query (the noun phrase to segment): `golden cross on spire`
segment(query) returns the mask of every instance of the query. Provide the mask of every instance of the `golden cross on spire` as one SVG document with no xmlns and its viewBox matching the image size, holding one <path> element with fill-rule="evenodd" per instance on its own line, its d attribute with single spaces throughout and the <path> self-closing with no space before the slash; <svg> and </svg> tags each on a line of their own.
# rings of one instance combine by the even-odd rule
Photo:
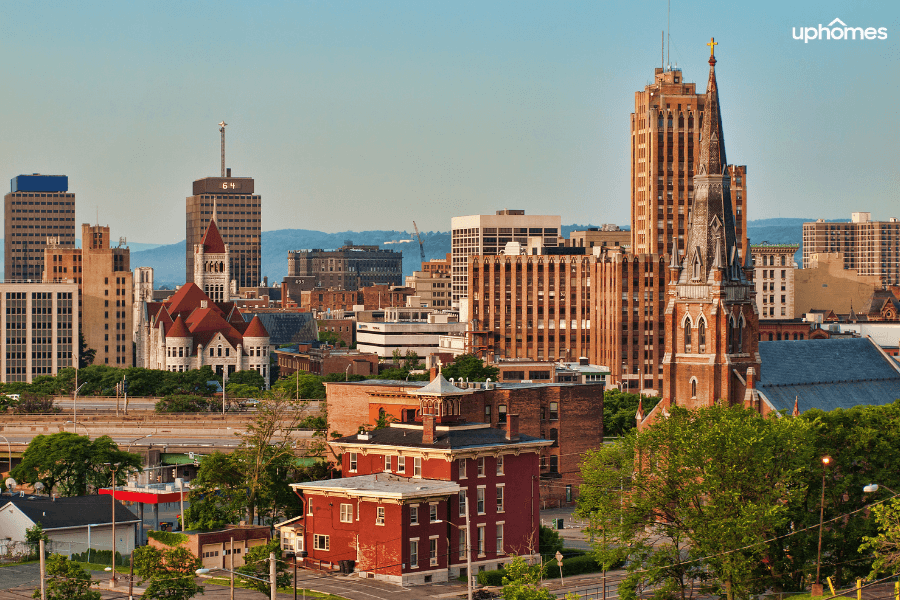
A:
<svg viewBox="0 0 900 600">
<path fill-rule="evenodd" d="M 711 37 L 710 42 L 706 44 L 706 45 L 710 46 L 711 52 L 711 56 L 714 56 L 714 47 L 719 44 L 718 43 L 714 41 L 714 37 Z"/>
</svg>

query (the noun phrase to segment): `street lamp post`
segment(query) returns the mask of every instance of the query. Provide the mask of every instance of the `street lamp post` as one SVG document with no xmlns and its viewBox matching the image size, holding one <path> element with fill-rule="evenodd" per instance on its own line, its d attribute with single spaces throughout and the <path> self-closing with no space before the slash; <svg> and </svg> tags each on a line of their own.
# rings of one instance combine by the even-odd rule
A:
<svg viewBox="0 0 900 600">
<path fill-rule="evenodd" d="M 65 425 L 66 424 L 73 424 L 73 432 L 77 434 L 77 426 L 81 426 L 85 431 L 88 438 L 90 437 L 89 431 L 85 425 L 72 421 L 66 421 Z"/>
<path fill-rule="evenodd" d="M 153 434 L 151 433 L 138 438 L 134 440 L 129 443 L 126 451 L 129 452 L 132 445 L 136 442 L 146 438 L 152 437 Z"/>
<path fill-rule="evenodd" d="M 898 493 L 886 486 L 878 484 L 870 484 L 863 487 L 863 491 L 866 493 L 873 493 L 877 492 L 881 488 L 883 488 L 895 495 Z"/>
<path fill-rule="evenodd" d="M 465 498 L 465 517 L 466 523 L 465 527 L 466 543 L 467 584 L 467 600 L 472 600 L 473 596 L 472 582 L 471 547 L 471 531 L 469 513 L 469 503 L 468 496 L 466 493 Z M 464 528 L 449 521 L 449 513 L 447 523 L 460 531 Z M 448 566 L 450 560 L 449 541 L 448 539 Z"/>
<path fill-rule="evenodd" d="M 111 589 L 115 586 L 116 579 L 115 562 L 116 551 L 115 514 L 115 507 L 116 473 L 118 469 L 119 465 L 114 463 L 104 463 L 110 467 L 112 476 L 111 485 L 111 491 L 112 537 L 111 568 L 112 574 L 110 584 Z"/>
<path fill-rule="evenodd" d="M 821 460 L 823 466 L 820 508 L 820 521 L 818 541 L 817 563 L 816 580 L 811 593 L 812 596 L 823 596 L 823 587 L 820 582 L 821 558 L 824 509 L 826 469 L 831 463 L 831 458 L 825 455 Z"/>
<path fill-rule="evenodd" d="M 6 441 L 8 448 L 8 455 L 9 471 L 10 473 L 12 469 L 11 460 L 11 446 L 9 440 L 4 436 L 0 435 L 0 439 L 1 438 Z"/>
<path fill-rule="evenodd" d="M 73 393 L 73 423 L 77 423 L 77 395 L 80 390 L 88 382 L 82 383 L 79 387 L 77 380 L 78 374 L 76 369 L 76 387 Z"/>
<path fill-rule="evenodd" d="M 294 552 L 286 552 L 287 556 L 293 557 L 294 569 L 294 577 L 293 581 L 294 593 L 294 600 L 297 600 L 297 559 L 305 559 L 308 554 L 306 551 L 302 551 Z M 305 587 L 303 590 L 303 600 L 306 600 L 305 591 Z"/>
</svg>

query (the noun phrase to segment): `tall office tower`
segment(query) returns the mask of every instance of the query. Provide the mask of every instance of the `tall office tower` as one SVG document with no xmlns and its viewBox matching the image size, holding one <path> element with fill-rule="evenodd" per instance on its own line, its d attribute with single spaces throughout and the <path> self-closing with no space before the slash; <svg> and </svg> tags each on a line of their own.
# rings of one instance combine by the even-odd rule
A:
<svg viewBox="0 0 900 600">
<path fill-rule="evenodd" d="M 317 287 L 345 290 L 351 291 L 374 285 L 386 285 L 399 286 L 403 284 L 402 269 L 402 253 L 383 249 L 375 245 L 354 245 L 349 239 L 342 248 L 335 250 L 315 249 L 288 251 L 288 277 L 314 277 Z"/>
<path fill-rule="evenodd" d="M 856 271 L 859 276 L 876 276 L 881 278 L 883 286 L 900 285 L 900 220 L 891 217 L 888 221 L 872 221 L 870 212 L 853 212 L 850 222 L 833 223 L 822 220 L 803 224 L 803 269 L 810 268 L 811 255 L 829 253 L 842 253 L 843 269 Z"/>
<path fill-rule="evenodd" d="M 87 346 L 97 351 L 93 363 L 123 367 L 133 366 L 133 321 L 135 317 L 133 279 L 130 269 L 130 251 L 121 238 L 116 248 L 110 246 L 110 230 L 108 226 L 92 225 L 85 223 L 82 227 L 82 248 L 66 248 L 52 238 L 45 249 L 44 260 L 46 266 L 43 276 L 43 282 L 69 282 L 77 284 L 78 294 L 77 311 Z"/>
<path fill-rule="evenodd" d="M 670 252 L 674 240 L 683 254 L 685 230 L 694 193 L 693 182 L 696 154 L 700 147 L 700 135 L 703 118 L 705 94 L 695 92 L 695 83 L 685 83 L 680 69 L 656 68 L 654 83 L 635 93 L 635 110 L 631 117 L 631 251 L 635 254 L 653 253 L 662 254 Z M 746 237 L 746 166 L 728 165 L 728 171 L 731 181 L 731 201 L 734 208 L 736 234 L 738 238 L 741 257 L 746 257 L 748 249 Z"/>
<path fill-rule="evenodd" d="M 63 175 L 47 175 L 33 174 L 17 176 L 11 180 L 11 192 L 5 196 L 5 209 L 4 276 L 6 280 L 41 281 L 44 268 L 44 251 L 48 237 L 56 239 L 59 245 L 75 248 L 75 195 L 68 192 L 68 177 Z"/>
<path fill-rule="evenodd" d="M 32 382 L 34 377 L 42 375 L 56 375 L 61 368 L 78 366 L 78 341 L 79 321 L 76 299 L 78 295 L 78 285 L 73 282 L 38 283 L 0 283 L 0 374 L 2 382 Z"/>
<path fill-rule="evenodd" d="M 114 249 L 110 244 L 110 230 L 108 226 L 92 225 L 85 223 L 82 227 L 82 263 L 83 267 L 82 296 L 83 332 L 87 346 L 96 350 L 95 363 L 125 368 L 133 365 L 133 278 L 130 268 L 130 251 L 122 239 Z"/>
<path fill-rule="evenodd" d="M 796 244 L 762 244 L 760 245 L 751 245 L 751 253 L 754 270 L 754 281 L 758 308 L 760 312 L 760 319 L 794 319 L 794 277 L 796 266 L 794 256 L 800 246 Z"/>
<path fill-rule="evenodd" d="M 531 246 L 541 246 L 554 247 L 560 245 L 561 223 L 561 216 L 533 215 L 525 215 L 524 210 L 512 210 L 506 209 L 497 211 L 495 215 L 478 215 L 453 217 L 451 221 L 452 237 L 451 243 L 452 265 L 452 302 L 455 307 L 459 307 L 460 299 L 466 297 L 468 292 L 468 261 L 470 255 L 493 256 L 500 254 L 509 242 L 517 242 L 523 246 L 529 245 L 529 238 L 540 238 Z"/>
<path fill-rule="evenodd" d="M 193 195 L 186 198 L 186 242 L 185 246 L 186 266 L 186 282 L 195 282 L 194 248 L 196 244 L 201 244 L 210 221 L 214 218 L 223 242 L 229 246 L 231 263 L 230 273 L 238 288 L 259 286 L 261 279 L 261 196 L 254 194 L 254 179 L 247 177 L 232 177 L 230 168 L 225 168 L 225 122 L 219 124 L 222 137 L 222 164 L 220 177 L 207 177 L 193 181 Z"/>
<path fill-rule="evenodd" d="M 731 405 L 743 403 L 749 391 L 752 399 L 753 381 L 760 376 L 758 345 L 759 325 L 755 303 L 751 261 L 741 264 L 730 192 L 730 176 L 726 169 L 726 157 L 715 70 L 716 59 L 711 55 L 709 60 L 710 68 L 696 173 L 693 178 L 695 196 L 687 229 L 684 259 L 682 263 L 674 254 L 668 270 L 668 304 L 665 316 L 665 357 L 663 361 L 663 399 L 690 409 L 710 406 L 719 402 Z"/>
</svg>

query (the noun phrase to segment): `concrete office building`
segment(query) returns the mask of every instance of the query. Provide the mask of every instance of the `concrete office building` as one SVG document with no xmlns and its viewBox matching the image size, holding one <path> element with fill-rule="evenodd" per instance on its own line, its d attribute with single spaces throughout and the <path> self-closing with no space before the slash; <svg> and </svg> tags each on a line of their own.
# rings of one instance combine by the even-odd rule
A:
<svg viewBox="0 0 900 600">
<path fill-rule="evenodd" d="M 856 271 L 859 276 L 875 276 L 880 278 L 883 286 L 900 284 L 900 220 L 891 217 L 888 221 L 872 221 L 870 212 L 853 212 L 851 216 L 851 221 L 842 223 L 829 223 L 821 219 L 803 225 L 803 269 L 809 268 L 813 254 L 838 253 L 843 254 L 843 269 Z"/>
<path fill-rule="evenodd" d="M 75 248 L 75 194 L 68 192 L 68 177 L 64 175 L 49 175 L 33 174 L 17 176 L 11 180 L 11 192 L 5 196 L 4 259 L 4 275 L 6 280 L 41 281 L 44 268 L 44 251 L 48 237 L 55 239 L 63 247 Z"/>
<path fill-rule="evenodd" d="M 539 238 L 537 244 L 552 247 L 560 246 L 561 217 L 545 215 L 526 215 L 523 210 L 497 210 L 496 215 L 477 215 L 453 217 L 451 221 L 452 237 L 451 241 L 452 267 L 452 301 L 454 307 L 460 307 L 460 299 L 468 295 L 468 260 L 471 255 L 488 256 L 495 256 L 501 253 L 509 242 L 517 242 L 524 247 L 529 245 L 529 238 Z"/>
<path fill-rule="evenodd" d="M 754 267 L 754 280 L 760 319 L 793 319 L 795 315 L 794 306 L 794 276 L 796 267 L 794 256 L 800 246 L 795 244 L 762 244 L 751 246 L 751 254 Z"/>
<path fill-rule="evenodd" d="M 79 319 L 77 307 L 78 286 L 75 282 L 33 283 L 12 282 L 0 284 L 0 340 L 3 350 L 0 354 L 0 372 L 3 382 L 31 382 L 34 377 L 42 375 L 56 375 L 61 368 L 72 367 L 77 368 Z"/>
<path fill-rule="evenodd" d="M 375 245 L 354 245 L 349 239 L 344 246 L 336 250 L 317 249 L 290 251 L 288 255 L 288 277 L 313 278 L 316 286 L 328 289 L 355 290 L 374 285 L 402 286 L 402 253 L 391 250 L 384 250 Z"/>
</svg>

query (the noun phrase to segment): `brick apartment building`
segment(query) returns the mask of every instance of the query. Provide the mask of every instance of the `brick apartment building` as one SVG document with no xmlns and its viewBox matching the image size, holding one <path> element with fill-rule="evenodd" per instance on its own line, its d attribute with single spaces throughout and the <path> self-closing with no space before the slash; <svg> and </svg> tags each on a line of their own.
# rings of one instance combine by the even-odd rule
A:
<svg viewBox="0 0 900 600">
<path fill-rule="evenodd" d="M 754 267 L 754 278 L 757 302 L 760 312 L 760 320 L 775 319 L 793 319 L 795 315 L 794 306 L 794 278 L 796 267 L 794 256 L 800 246 L 795 244 L 762 244 L 751 246 L 751 254 Z"/>
<path fill-rule="evenodd" d="M 820 219 L 815 222 L 803 224 L 803 269 L 809 268 L 813 255 L 825 253 L 841 253 L 843 260 L 843 269 L 854 271 L 861 276 L 874 276 L 880 278 L 882 286 L 900 284 L 900 220 L 891 217 L 888 221 L 872 221 L 870 212 L 853 212 L 851 216 L 851 221 L 842 223 L 830 223 Z"/>
<path fill-rule="evenodd" d="M 319 567 L 334 568 L 341 560 L 351 560 L 363 575 L 402 584 L 440 582 L 467 575 L 467 558 L 475 570 L 495 569 L 516 555 L 531 557 L 537 555 L 540 500 L 537 490 L 540 452 L 551 442 L 519 431 L 517 414 L 508 414 L 501 430 L 486 423 L 469 422 L 462 408 L 477 391 L 455 387 L 438 375 L 431 383 L 409 391 L 411 407 L 402 411 L 401 419 L 382 429 L 343 437 L 329 444 L 341 457 L 342 479 L 292 484 L 303 503 L 303 516 L 294 527 L 302 536 L 293 543 L 310 553 L 306 560 Z"/>
<path fill-rule="evenodd" d="M 540 494 L 542 501 L 552 505 L 564 505 L 575 496 L 581 482 L 580 461 L 584 452 L 599 447 L 603 439 L 603 401 L 604 383 L 600 382 L 588 384 L 560 383 L 460 383 L 464 396 L 459 403 L 459 413 L 466 421 L 487 423 L 494 427 L 504 428 L 507 414 L 518 414 L 521 433 L 554 441 L 552 445 L 542 448 L 540 462 Z M 373 381 L 326 383 L 329 427 L 329 435 L 333 432 L 344 434 L 355 432 L 362 425 L 373 425 L 383 414 L 400 421 L 408 411 L 418 408 L 417 392 L 425 386 L 425 382 Z"/>
<path fill-rule="evenodd" d="M 289 376 L 298 371 L 310 373 L 324 377 L 333 373 L 353 375 L 359 375 L 367 377 L 378 374 L 379 357 L 377 354 L 327 347 L 314 348 L 307 344 L 299 344 L 297 348 L 286 348 L 274 350 L 279 368 L 279 373 L 281 377 Z"/>
<path fill-rule="evenodd" d="M 354 311 L 356 306 L 364 306 L 363 310 L 375 310 L 390 307 L 406 306 L 406 298 L 415 294 L 415 289 L 385 285 L 372 285 L 359 289 L 331 289 L 319 288 L 301 291 L 300 302 L 300 310 L 319 313 L 330 311 Z"/>
</svg>

